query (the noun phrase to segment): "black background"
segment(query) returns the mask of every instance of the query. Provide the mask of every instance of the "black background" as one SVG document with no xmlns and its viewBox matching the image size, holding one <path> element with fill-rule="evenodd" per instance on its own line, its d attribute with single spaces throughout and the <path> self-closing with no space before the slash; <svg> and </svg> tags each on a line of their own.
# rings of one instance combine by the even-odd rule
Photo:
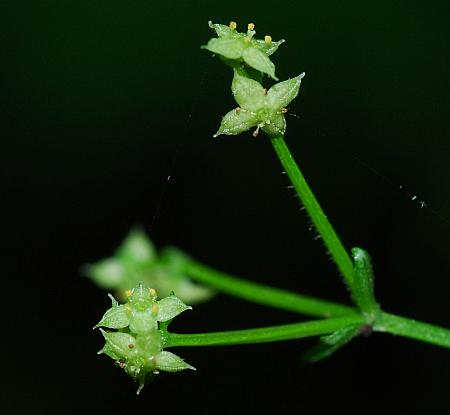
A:
<svg viewBox="0 0 450 415">
<path fill-rule="evenodd" d="M 185 411 L 189 413 L 242 413 L 253 410 L 265 413 L 287 410 L 318 414 L 333 411 L 395 410 L 401 413 L 440 413 L 450 406 L 448 389 L 450 364 L 448 350 L 382 334 L 356 340 L 328 361 L 300 368 L 300 356 L 315 340 L 252 346 L 176 350 L 179 355 L 198 368 L 196 373 L 165 374 L 136 397 L 136 385 L 106 358 L 95 353 L 103 345 L 100 333 L 90 330 L 110 303 L 105 294 L 80 275 L 80 265 L 110 255 L 132 226 L 141 223 L 158 246 L 176 245 L 207 264 L 256 281 L 346 303 L 349 296 L 295 197 L 266 138 L 247 135 L 212 139 L 222 116 L 235 105 L 230 93 L 231 71 L 198 47 L 213 36 L 206 21 L 224 22 L 236 19 L 241 29 L 252 20 L 259 34 L 288 39 L 273 57 L 281 80 L 306 72 L 299 97 L 289 109 L 299 117 L 288 116 L 287 140 L 302 169 L 347 247 L 360 246 L 369 250 L 374 258 L 377 297 L 386 310 L 449 327 L 450 134 L 448 116 L 450 108 L 449 11 L 446 2 L 399 1 L 235 2 L 56 1 L 1 3 L 1 118 L 4 239 L 8 248 L 3 250 L 4 309 L 2 406 L 9 413 L 77 413 L 88 410 L 119 414 Z M 296 322 L 299 316 L 221 296 L 178 318 L 173 327 L 180 332 L 212 331 Z"/>
</svg>

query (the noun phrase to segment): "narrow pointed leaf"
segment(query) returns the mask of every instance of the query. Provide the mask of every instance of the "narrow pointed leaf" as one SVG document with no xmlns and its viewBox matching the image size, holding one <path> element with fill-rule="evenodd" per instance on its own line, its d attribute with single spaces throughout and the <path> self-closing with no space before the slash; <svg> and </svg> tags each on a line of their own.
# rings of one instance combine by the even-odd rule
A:
<svg viewBox="0 0 450 415">
<path fill-rule="evenodd" d="M 156 368 L 162 370 L 170 372 L 175 372 L 187 369 L 195 370 L 195 368 L 187 363 L 182 359 L 176 355 L 170 352 L 166 351 L 162 351 L 159 355 L 156 356 Z"/>
<path fill-rule="evenodd" d="M 121 306 L 115 306 L 107 310 L 102 318 L 98 324 L 93 328 L 102 327 L 113 328 L 118 329 L 127 327 L 129 324 L 129 319 L 128 314 L 124 306 L 120 305 Z"/>
<path fill-rule="evenodd" d="M 162 322 L 170 320 L 184 311 L 191 309 L 193 307 L 188 306 L 182 302 L 179 298 L 174 295 L 169 296 L 163 299 L 158 302 L 158 311 L 157 320 Z"/>
<path fill-rule="evenodd" d="M 258 49 L 251 47 L 247 47 L 242 54 L 244 61 L 250 66 L 262 72 L 267 74 L 274 79 L 277 80 L 279 79 L 275 76 L 275 65 L 271 61 L 267 55 L 267 54 Z"/>
<path fill-rule="evenodd" d="M 364 250 L 360 248 L 354 248 L 351 250 L 354 263 L 355 274 L 354 276 L 353 293 L 354 300 L 362 312 L 374 319 L 379 307 L 375 299 L 373 283 L 373 272 L 370 255 Z"/>
<path fill-rule="evenodd" d="M 352 325 L 339 330 L 329 335 L 321 337 L 319 344 L 308 351 L 304 354 L 303 359 L 306 362 L 311 363 L 319 361 L 324 359 L 330 356 L 339 349 L 350 341 L 359 334 L 359 326 Z"/>
<path fill-rule="evenodd" d="M 267 96 L 269 104 L 272 109 L 280 109 L 287 106 L 298 94 L 302 78 L 305 76 L 303 72 L 302 74 L 296 77 L 276 84 L 269 89 Z"/>
<path fill-rule="evenodd" d="M 241 58 L 244 48 L 244 46 L 241 40 L 237 39 L 214 38 L 210 39 L 207 45 L 202 47 L 214 53 L 219 54 L 229 59 L 237 59 Z"/>
<path fill-rule="evenodd" d="M 255 112 L 264 105 L 266 97 L 266 91 L 259 82 L 242 75 L 235 69 L 231 88 L 234 98 L 241 108 L 250 111 Z"/>
<path fill-rule="evenodd" d="M 228 135 L 236 135 L 248 130 L 254 127 L 258 124 L 258 120 L 257 116 L 249 111 L 243 110 L 239 110 L 234 109 L 230 111 L 223 117 L 220 128 L 214 136 L 215 137 L 223 134 Z"/>
</svg>

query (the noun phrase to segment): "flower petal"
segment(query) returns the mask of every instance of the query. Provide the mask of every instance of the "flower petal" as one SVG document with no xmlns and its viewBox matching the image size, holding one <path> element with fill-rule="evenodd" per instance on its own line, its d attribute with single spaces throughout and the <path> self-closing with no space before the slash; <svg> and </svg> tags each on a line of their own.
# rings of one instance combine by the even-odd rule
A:
<svg viewBox="0 0 450 415">
<path fill-rule="evenodd" d="M 266 91 L 260 83 L 248 77 L 242 75 L 236 70 L 234 70 L 234 75 L 231 88 L 235 99 L 241 108 L 248 111 L 255 112 L 265 105 L 266 97 Z"/>
<path fill-rule="evenodd" d="M 268 101 L 269 105 L 272 110 L 279 110 L 282 108 L 287 106 L 298 94 L 302 78 L 304 77 L 305 73 L 303 73 L 296 77 L 276 84 L 270 88 L 267 94 Z"/>
<path fill-rule="evenodd" d="M 163 351 L 155 357 L 156 361 L 156 368 L 162 370 L 170 372 L 175 372 L 180 371 L 186 369 L 190 369 L 195 370 L 195 368 L 187 363 L 182 359 L 176 355 L 167 351 Z"/>
<path fill-rule="evenodd" d="M 107 289 L 114 289 L 122 284 L 125 280 L 125 276 L 126 272 L 124 266 L 121 261 L 115 258 L 107 258 L 94 264 L 86 266 L 85 271 L 89 278 L 93 280 L 101 287 Z"/>
<path fill-rule="evenodd" d="M 106 311 L 104 315 L 98 324 L 94 328 L 100 327 L 100 326 L 109 328 L 113 328 L 118 329 L 127 327 L 129 324 L 129 319 L 127 311 L 123 305 L 114 306 Z"/>
<path fill-rule="evenodd" d="M 214 53 L 219 54 L 229 59 L 237 59 L 241 58 L 243 53 L 244 49 L 243 41 L 237 38 L 233 39 L 218 38 L 214 38 L 209 40 L 208 44 L 202 47 Z"/>
<path fill-rule="evenodd" d="M 219 129 L 213 137 L 216 137 L 223 134 L 228 135 L 236 135 L 248 130 L 258 124 L 258 117 L 253 113 L 249 111 L 245 110 L 241 110 L 233 109 L 226 114 L 223 118 Z"/>
<path fill-rule="evenodd" d="M 278 48 L 281 44 L 285 42 L 284 38 L 276 42 L 272 42 L 268 43 L 263 40 L 257 39 L 252 39 L 252 41 L 256 44 L 258 48 L 268 56 L 272 55 Z"/>
<path fill-rule="evenodd" d="M 155 249 L 151 241 L 143 231 L 139 229 L 132 229 L 121 245 L 117 251 L 117 256 L 124 260 L 129 260 L 130 262 L 141 263 L 150 261 L 156 259 L 156 254 Z"/>
<path fill-rule="evenodd" d="M 275 65 L 271 61 L 267 55 L 267 54 L 256 48 L 252 47 L 248 47 L 243 51 L 242 56 L 245 62 L 250 66 L 262 72 L 267 74 L 274 79 L 277 80 L 279 79 L 275 76 Z"/>
<path fill-rule="evenodd" d="M 182 302 L 179 298 L 174 295 L 165 298 L 159 301 L 158 302 L 158 308 L 157 321 L 166 321 L 170 320 L 184 311 L 192 309 L 192 307 L 188 306 Z"/>
<path fill-rule="evenodd" d="M 217 34 L 219 38 L 224 37 L 229 37 L 233 35 L 235 33 L 229 26 L 220 24 L 215 24 L 211 21 L 208 22 L 209 27 L 216 31 Z"/>
<path fill-rule="evenodd" d="M 124 359 L 124 360 L 128 358 L 132 355 L 135 348 L 136 342 L 135 338 L 131 335 L 127 333 L 117 332 L 108 332 L 101 330 L 102 333 L 106 341 L 106 346 L 102 349 L 104 353 L 108 354 L 109 356 L 113 355 L 115 358 Z"/>
<path fill-rule="evenodd" d="M 276 113 L 272 116 L 271 116 L 269 120 L 267 120 L 265 124 L 261 125 L 261 129 L 267 134 L 270 136 L 275 136 L 284 135 L 286 128 L 286 123 L 284 115 L 281 113 Z"/>
</svg>

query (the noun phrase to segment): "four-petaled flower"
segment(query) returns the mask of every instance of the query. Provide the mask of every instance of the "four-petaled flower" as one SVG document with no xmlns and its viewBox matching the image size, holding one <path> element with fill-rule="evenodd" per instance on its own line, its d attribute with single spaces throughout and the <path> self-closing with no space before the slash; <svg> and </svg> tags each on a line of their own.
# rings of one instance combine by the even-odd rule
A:
<svg viewBox="0 0 450 415">
<path fill-rule="evenodd" d="M 236 31 L 236 24 L 232 21 L 229 26 L 218 24 L 213 24 L 210 20 L 209 26 L 216 31 L 218 38 L 210 39 L 207 45 L 202 47 L 212 52 L 223 56 L 228 59 L 243 61 L 251 67 L 269 75 L 274 79 L 278 80 L 275 75 L 275 66 L 268 57 L 275 52 L 280 44 L 284 42 L 284 39 L 277 42 L 273 42 L 271 37 L 266 35 L 264 40 L 254 39 L 255 32 L 253 23 L 249 23 L 247 33 L 241 33 Z"/>
<path fill-rule="evenodd" d="M 298 76 L 276 84 L 272 86 L 269 90 L 264 89 L 262 85 L 256 81 L 240 74 L 238 70 L 235 70 L 232 85 L 232 92 L 239 107 L 230 111 L 223 117 L 220 128 L 214 136 L 216 137 L 222 134 L 229 135 L 236 135 L 256 126 L 255 137 L 260 129 L 270 136 L 284 135 L 286 128 L 286 124 L 284 113 L 287 111 L 285 107 L 297 96 L 304 73 Z"/>
</svg>

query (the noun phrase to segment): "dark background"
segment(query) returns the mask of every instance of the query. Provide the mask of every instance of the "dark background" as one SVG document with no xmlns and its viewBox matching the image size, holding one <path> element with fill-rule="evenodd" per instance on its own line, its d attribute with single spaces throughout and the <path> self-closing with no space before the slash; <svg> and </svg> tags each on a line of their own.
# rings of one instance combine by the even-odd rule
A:
<svg viewBox="0 0 450 415">
<path fill-rule="evenodd" d="M 184 411 L 188 413 L 242 413 L 251 409 L 263 413 L 290 410 L 308 414 L 335 411 L 395 410 L 404 413 L 439 413 L 449 407 L 450 360 L 448 350 L 382 334 L 356 340 L 326 362 L 300 368 L 300 354 L 315 342 L 311 340 L 252 346 L 176 350 L 198 371 L 164 375 L 136 398 L 136 385 L 106 358 L 95 355 L 103 343 L 100 334 L 91 330 L 110 303 L 105 294 L 80 275 L 80 265 L 110 255 L 133 224 L 141 224 L 159 247 L 172 243 L 210 265 L 253 280 L 347 303 L 348 295 L 295 197 L 265 136 L 212 137 L 223 115 L 235 105 L 230 93 L 231 71 L 199 46 L 213 36 L 206 21 L 255 23 L 259 36 L 288 39 L 273 57 L 281 80 L 306 71 L 300 95 L 290 108 L 299 117 L 288 117 L 287 141 L 346 246 L 362 246 L 373 254 L 378 299 L 386 310 L 449 327 L 450 172 L 450 111 L 449 10 L 445 1 L 350 1 L 217 2 L 79 1 L 2 2 L 0 6 L 1 109 L 3 234 L 8 248 L 3 250 L 4 311 L 3 406 L 10 413 L 80 413 L 84 411 L 119 414 Z M 178 318 L 174 328 L 181 332 L 233 329 L 299 321 L 299 316 L 221 296 Z"/>
</svg>

